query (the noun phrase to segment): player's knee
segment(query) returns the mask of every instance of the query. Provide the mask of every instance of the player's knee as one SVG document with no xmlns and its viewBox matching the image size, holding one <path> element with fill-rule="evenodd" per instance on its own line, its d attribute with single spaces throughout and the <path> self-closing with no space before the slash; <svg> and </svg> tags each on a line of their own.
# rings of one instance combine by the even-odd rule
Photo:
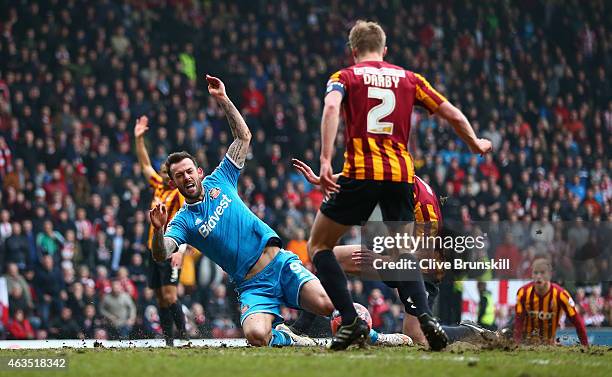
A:
<svg viewBox="0 0 612 377">
<path fill-rule="evenodd" d="M 331 315 L 335 309 L 335 308 L 332 302 L 329 297 L 325 294 L 320 297 L 319 302 L 320 300 L 320 306 L 322 313 L 322 315 L 327 316 Z"/>
<path fill-rule="evenodd" d="M 313 311 L 316 314 L 322 316 L 328 316 L 332 314 L 335 309 L 332 302 L 327 294 L 323 291 L 314 296 L 311 302 L 313 308 L 309 310 Z"/>
<path fill-rule="evenodd" d="M 254 328 L 245 329 L 245 337 L 250 345 L 257 347 L 266 346 L 269 344 L 272 335 L 270 330 L 258 327 L 252 327 Z"/>
<path fill-rule="evenodd" d="M 311 239 L 309 239 L 307 243 L 307 247 L 308 253 L 311 259 L 320 251 L 326 248 L 325 247 L 325 246 L 319 242 L 315 242 Z"/>
<path fill-rule="evenodd" d="M 315 253 L 313 249 L 313 244 L 311 239 L 309 239 L 307 243 L 307 249 L 308 253 L 311 258 L 313 257 Z"/>
</svg>

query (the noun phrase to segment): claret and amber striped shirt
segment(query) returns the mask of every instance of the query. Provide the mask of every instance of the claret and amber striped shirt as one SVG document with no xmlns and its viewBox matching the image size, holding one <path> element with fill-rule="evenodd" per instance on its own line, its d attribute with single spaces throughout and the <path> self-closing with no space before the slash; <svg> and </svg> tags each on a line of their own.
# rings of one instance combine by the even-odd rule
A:
<svg viewBox="0 0 612 377">
<path fill-rule="evenodd" d="M 168 224 L 176 213 L 184 204 L 184 198 L 180 193 L 178 189 L 168 189 L 164 187 L 162 177 L 156 173 L 149 178 L 149 184 L 154 190 L 154 197 L 151 204 L 152 209 L 159 201 L 166 205 L 168 216 Z M 154 229 L 151 225 L 149 231 L 148 246 L 151 250 Z"/>
<path fill-rule="evenodd" d="M 334 73 L 327 82 L 327 92 L 338 91 L 343 95 L 342 110 L 345 123 L 345 140 L 346 144 L 345 159 L 342 175 L 348 178 L 392 181 L 414 183 L 414 165 L 407 147 L 411 123 L 411 114 L 415 105 L 424 107 L 433 114 L 446 99 L 431 86 L 423 76 L 382 61 L 362 62 Z"/>
<path fill-rule="evenodd" d="M 587 345 L 588 343 L 585 326 L 581 316 L 577 311 L 575 304 L 568 291 L 555 283 L 551 283 L 549 290 L 543 295 L 537 294 L 534 282 L 531 282 L 520 288 L 517 293 L 517 298 L 514 329 L 514 337 L 517 342 L 536 343 L 545 343 L 550 344 L 554 343 L 557 329 L 563 312 L 574 325 L 582 344 Z"/>
</svg>

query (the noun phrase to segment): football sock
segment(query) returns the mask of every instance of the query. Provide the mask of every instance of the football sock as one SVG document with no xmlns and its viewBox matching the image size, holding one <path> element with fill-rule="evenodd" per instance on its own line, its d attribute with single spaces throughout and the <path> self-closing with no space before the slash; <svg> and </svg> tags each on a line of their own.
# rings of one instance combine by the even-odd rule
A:
<svg viewBox="0 0 612 377">
<path fill-rule="evenodd" d="M 170 310 L 174 323 L 179 332 L 179 336 L 183 337 L 186 332 L 185 316 L 182 310 L 182 306 L 178 298 L 177 301 L 171 305 L 168 309 Z"/>
<path fill-rule="evenodd" d="M 173 328 L 173 323 L 172 314 L 169 308 L 165 308 L 161 307 L 159 311 L 160 322 L 164 339 L 174 339 Z"/>
<path fill-rule="evenodd" d="M 460 341 L 473 335 L 473 331 L 469 328 L 465 326 L 442 326 L 443 330 L 445 331 L 447 335 L 449 340 L 449 344 L 458 341 Z"/>
<path fill-rule="evenodd" d="M 283 331 L 275 330 L 277 329 L 272 329 L 272 337 L 270 341 L 269 346 L 277 346 L 275 347 L 289 346 L 293 343 L 291 338 L 290 335 Z"/>
<path fill-rule="evenodd" d="M 405 307 L 406 313 L 414 313 L 417 317 L 425 313 L 432 315 L 431 311 L 428 304 L 426 291 L 422 279 L 419 281 L 408 281 L 398 282 L 397 287 L 400 298 Z"/>
<path fill-rule="evenodd" d="M 418 316 L 424 313 L 432 315 L 427 298 L 427 295 L 422 274 L 419 268 L 409 270 L 403 269 L 381 271 L 381 277 L 391 278 L 392 282 L 386 282 L 389 286 L 397 288 L 402 303 L 405 307 L 406 313 Z M 416 262 L 417 259 L 412 254 L 402 254 L 397 261 L 403 260 Z"/>
<path fill-rule="evenodd" d="M 377 341 L 379 337 L 379 333 L 373 329 L 370 329 L 369 336 L 370 342 L 368 343 L 372 345 L 376 344 Z"/>
<path fill-rule="evenodd" d="M 333 303 L 335 308 L 339 311 L 342 318 L 342 325 L 348 325 L 354 322 L 357 315 L 352 299 L 347 287 L 347 279 L 341 267 L 337 261 L 332 250 L 322 250 L 316 253 L 313 258 L 313 263 L 317 269 L 317 273 L 322 285 Z"/>
<path fill-rule="evenodd" d="M 316 317 L 316 315 L 307 311 L 301 310 L 299 316 L 296 320 L 290 327 L 293 332 L 297 334 L 303 334 L 307 332 L 310 328 Z"/>
</svg>

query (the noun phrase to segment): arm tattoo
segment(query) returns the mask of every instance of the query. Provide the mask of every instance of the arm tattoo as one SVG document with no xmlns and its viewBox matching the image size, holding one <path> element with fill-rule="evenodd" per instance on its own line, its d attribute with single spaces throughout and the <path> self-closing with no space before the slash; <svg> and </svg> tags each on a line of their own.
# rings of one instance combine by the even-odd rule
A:
<svg viewBox="0 0 612 377">
<path fill-rule="evenodd" d="M 233 161 L 237 164 L 240 169 L 244 164 L 248 150 L 248 142 L 246 142 L 241 139 L 235 139 L 229 147 L 227 153 L 227 154 L 231 159 Z"/>
<path fill-rule="evenodd" d="M 226 115 L 234 140 L 228 149 L 227 153 L 230 158 L 240 167 L 244 164 L 248 150 L 251 137 L 251 133 L 245 121 L 231 100 L 227 99 L 226 101 L 221 101 L 220 104 Z"/>
<path fill-rule="evenodd" d="M 171 240 L 170 238 L 164 237 L 162 230 L 155 230 L 153 235 L 152 244 L 152 249 L 153 259 L 158 262 L 160 262 L 166 259 L 175 251 L 176 247 L 176 243 Z"/>
</svg>

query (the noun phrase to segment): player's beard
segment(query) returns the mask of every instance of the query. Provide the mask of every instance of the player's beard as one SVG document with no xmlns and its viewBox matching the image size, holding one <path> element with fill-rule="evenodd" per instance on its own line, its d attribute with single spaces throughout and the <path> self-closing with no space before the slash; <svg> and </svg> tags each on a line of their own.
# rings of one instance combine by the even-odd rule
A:
<svg viewBox="0 0 612 377">
<path fill-rule="evenodd" d="M 181 190 L 179 190 L 183 196 L 191 201 L 195 201 L 199 200 L 202 193 L 202 186 L 201 181 L 196 180 L 194 181 L 195 187 L 195 188 L 191 190 L 187 190 L 187 185 L 183 186 Z"/>
</svg>

